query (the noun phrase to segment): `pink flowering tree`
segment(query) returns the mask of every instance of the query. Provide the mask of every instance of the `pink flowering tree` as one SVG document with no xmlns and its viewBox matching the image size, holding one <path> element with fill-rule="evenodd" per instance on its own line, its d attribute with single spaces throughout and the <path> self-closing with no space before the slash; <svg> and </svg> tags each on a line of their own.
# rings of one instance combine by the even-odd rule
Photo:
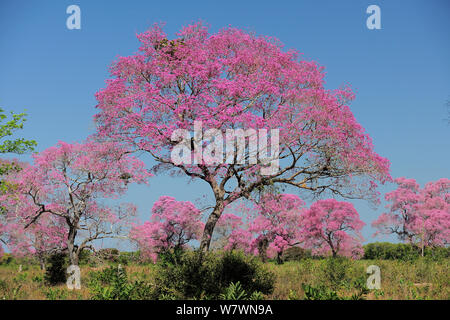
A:
<svg viewBox="0 0 450 320">
<path fill-rule="evenodd" d="M 96 93 L 98 113 L 95 117 L 98 139 L 128 143 L 133 150 L 147 152 L 155 161 L 154 172 L 168 171 L 204 181 L 209 185 L 215 200 L 206 222 L 200 244 L 201 250 L 208 250 L 215 226 L 226 206 L 241 198 L 249 198 L 255 190 L 274 185 L 287 185 L 316 194 L 328 192 L 346 197 L 375 200 L 378 196 L 377 184 L 390 180 L 388 160 L 375 153 L 371 139 L 354 117 L 348 104 L 355 96 L 349 87 L 333 90 L 324 89 L 324 69 L 314 62 L 305 60 L 294 50 L 284 51 L 281 43 L 273 38 L 258 36 L 230 27 L 213 34 L 201 22 L 183 28 L 171 41 L 160 26 L 156 25 L 138 36 L 141 46 L 136 54 L 118 59 L 111 67 L 111 77 L 104 88 Z M 250 145 L 251 141 L 255 142 L 255 132 L 259 134 L 258 153 Z"/>
<path fill-rule="evenodd" d="M 3 222 L 2 221 L 2 217 L 0 214 L 0 259 L 3 257 L 4 253 L 4 251 L 3 246 L 7 244 L 6 237 L 5 226 Z"/>
<path fill-rule="evenodd" d="M 242 217 L 233 213 L 228 213 L 225 211 L 221 216 L 217 223 L 213 234 L 213 238 L 211 244 L 211 248 L 218 249 L 224 249 L 228 246 L 230 238 L 233 232 L 241 228 L 244 224 Z M 232 245 L 231 245 L 232 249 L 238 249 Z"/>
<path fill-rule="evenodd" d="M 42 270 L 45 270 L 45 262 L 50 255 L 57 252 L 65 251 L 67 248 L 66 238 L 67 232 L 64 219 L 60 217 L 55 217 L 47 213 L 42 215 L 40 219 L 26 229 L 24 227 L 24 219 L 20 216 L 7 215 L 4 222 L 0 227 L 2 235 L 1 239 L 7 246 L 15 257 L 34 256 L 39 262 Z"/>
<path fill-rule="evenodd" d="M 134 206 L 126 204 L 115 206 L 108 206 L 100 201 L 107 198 L 116 198 L 126 191 L 128 183 L 132 182 L 145 183 L 149 175 L 142 162 L 128 155 L 127 150 L 112 142 L 100 143 L 89 141 L 83 144 L 71 144 L 59 142 L 55 147 L 51 147 L 40 153 L 33 155 L 34 163 L 20 171 L 16 176 L 11 179 L 11 183 L 15 186 L 13 194 L 6 194 L 1 197 L 2 203 L 7 203 L 7 208 L 18 208 L 18 212 L 14 210 L 8 210 L 6 216 L 21 220 L 19 224 L 24 226 L 16 231 L 32 234 L 42 226 L 58 225 L 58 230 L 53 230 L 58 233 L 63 232 L 66 247 L 69 254 L 71 264 L 78 265 L 80 252 L 85 249 L 94 249 L 93 245 L 96 240 L 115 237 L 122 233 L 127 226 L 127 220 L 136 213 Z M 63 230 L 60 229 L 60 220 L 64 222 Z M 53 237 L 52 233 L 46 236 Z M 48 224 L 47 219 L 51 220 Z"/>
<path fill-rule="evenodd" d="M 305 203 L 296 195 L 288 194 L 275 194 L 267 193 L 263 195 L 255 206 L 255 216 L 250 225 L 249 230 L 255 236 L 250 247 L 256 252 L 265 260 L 268 252 L 270 256 L 276 256 L 278 264 L 282 262 L 281 257 L 284 251 L 289 247 L 299 244 L 300 234 L 300 220 L 302 209 Z"/>
<path fill-rule="evenodd" d="M 201 219 L 201 212 L 190 201 L 176 201 L 173 197 L 165 196 L 161 196 L 152 208 L 152 214 L 150 220 L 141 225 L 133 227 L 130 233 L 130 238 L 137 242 L 142 254 L 156 262 L 160 254 L 172 251 L 176 254 L 187 245 L 190 241 L 199 239 L 204 225 Z"/>
<path fill-rule="evenodd" d="M 311 207 L 302 214 L 301 225 L 302 243 L 304 247 L 312 250 L 313 254 L 324 255 L 331 255 L 335 257 L 339 255 L 355 258 L 360 258 L 363 254 L 362 244 L 363 238 L 360 232 L 365 224 L 360 218 L 358 213 L 351 203 L 338 201 L 334 199 L 319 200 L 311 205 Z"/>
<path fill-rule="evenodd" d="M 422 256 L 424 253 L 424 248 L 429 247 L 444 246 L 450 244 L 450 180 L 445 178 L 440 179 L 435 182 L 428 182 L 422 190 L 414 179 L 399 178 L 394 180 L 398 185 L 397 189 L 385 195 L 385 199 L 391 203 L 387 205 L 388 212 L 383 214 L 376 220 L 371 225 L 377 229 L 375 235 L 386 234 L 384 235 L 392 234 L 397 235 L 399 239 L 421 248 Z"/>
<path fill-rule="evenodd" d="M 247 253 L 253 253 L 252 251 L 251 244 L 254 238 L 253 234 L 249 231 L 248 226 L 249 221 L 244 222 L 241 216 L 226 212 L 222 215 L 218 221 L 214 234 L 215 238 L 213 242 L 214 245 L 227 251 L 230 250 L 240 250 Z M 238 207 L 242 209 L 242 205 Z"/>
<path fill-rule="evenodd" d="M 0 159 L 0 196 L 4 195 L 11 192 L 11 190 L 14 186 L 9 183 L 8 179 L 18 172 L 27 164 L 20 162 L 17 160 Z M 7 231 L 8 227 L 6 223 L 6 211 L 7 213 L 6 203 L 2 202 L 0 205 L 0 259 L 4 252 L 3 246 L 7 246 L 9 235 Z"/>
</svg>

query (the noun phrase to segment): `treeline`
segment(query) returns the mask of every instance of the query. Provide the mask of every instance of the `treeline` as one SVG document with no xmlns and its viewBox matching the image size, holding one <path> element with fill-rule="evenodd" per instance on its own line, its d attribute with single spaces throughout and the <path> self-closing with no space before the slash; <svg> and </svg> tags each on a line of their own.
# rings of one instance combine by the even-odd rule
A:
<svg viewBox="0 0 450 320">
<path fill-rule="evenodd" d="M 363 246 L 364 254 L 361 259 L 368 260 L 413 260 L 419 258 L 421 255 L 421 249 L 414 245 L 402 243 L 378 242 L 370 243 Z M 285 251 L 282 258 L 283 261 L 292 261 L 301 260 L 307 258 L 321 259 L 325 257 L 317 256 L 312 256 L 311 251 L 298 247 L 292 247 Z M 450 258 L 450 247 L 436 247 L 434 248 L 425 248 L 424 253 L 424 257 L 436 260 Z"/>
<path fill-rule="evenodd" d="M 410 260 L 419 258 L 421 256 L 420 249 L 416 246 L 409 244 L 400 243 L 380 242 L 375 242 L 364 245 L 364 254 L 363 259 L 370 259 L 393 260 Z M 450 258 L 450 247 L 441 247 L 429 248 L 429 247 L 424 249 L 424 256 L 427 257 L 436 259 L 445 258 Z"/>
<path fill-rule="evenodd" d="M 410 244 L 383 242 L 375 242 L 364 245 L 364 254 L 361 259 L 366 260 L 400 260 L 405 261 L 418 259 L 421 255 L 420 248 Z M 95 254 L 85 249 L 80 256 L 80 265 L 95 267 L 104 263 L 109 263 L 125 265 L 132 264 L 144 264 L 149 263 L 154 264 L 151 260 L 141 255 L 139 251 L 128 252 L 119 250 L 115 248 L 100 249 Z M 309 249 L 304 249 L 297 246 L 286 249 L 282 256 L 282 262 L 293 261 L 297 261 L 305 259 L 323 259 L 327 257 L 313 255 Z M 433 248 L 426 248 L 424 252 L 424 258 L 437 260 L 450 258 L 450 247 L 437 247 Z M 26 258 L 16 258 L 9 254 L 5 254 L 0 260 L 0 265 L 17 264 L 38 264 L 37 260 L 30 256 Z M 277 259 L 268 259 L 274 263 Z"/>
</svg>

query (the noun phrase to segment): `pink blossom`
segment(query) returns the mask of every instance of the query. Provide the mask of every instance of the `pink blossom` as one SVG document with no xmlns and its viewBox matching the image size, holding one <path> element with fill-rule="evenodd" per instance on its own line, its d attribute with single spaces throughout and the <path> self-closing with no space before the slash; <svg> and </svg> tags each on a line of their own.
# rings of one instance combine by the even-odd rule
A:
<svg viewBox="0 0 450 320">
<path fill-rule="evenodd" d="M 313 254 L 324 255 L 341 255 L 356 258 L 362 257 L 362 244 L 363 239 L 360 232 L 365 224 L 359 217 L 358 213 L 352 204 L 347 202 L 341 202 L 334 199 L 326 199 L 317 201 L 311 205 L 310 209 L 305 211 L 302 215 L 301 224 L 302 244 L 307 248 L 312 249 Z"/>
<path fill-rule="evenodd" d="M 143 255 L 156 262 L 159 253 L 171 249 L 183 248 L 189 241 L 199 239 L 204 225 L 201 221 L 201 212 L 190 202 L 177 201 L 173 198 L 168 196 L 162 196 L 155 203 L 152 209 L 152 213 L 150 220 L 141 225 L 134 226 L 130 233 L 130 238 L 136 241 Z"/>
<path fill-rule="evenodd" d="M 162 27 L 157 25 L 137 36 L 141 44 L 137 54 L 118 58 L 110 68 L 111 77 L 106 82 L 106 86 L 96 93 L 98 112 L 95 117 L 98 135 L 102 140 L 123 141 L 133 149 L 147 152 L 156 162 L 154 172 L 168 171 L 185 174 L 191 178 L 204 180 L 210 186 L 215 198 L 214 208 L 207 220 L 201 242 L 202 250 L 208 249 L 214 228 L 225 207 L 238 199 L 247 198 L 257 188 L 269 185 L 288 185 L 315 193 L 331 192 L 354 198 L 361 198 L 378 201 L 377 184 L 391 180 L 388 160 L 375 153 L 371 138 L 356 120 L 348 105 L 355 96 L 349 85 L 331 91 L 325 88 L 324 69 L 315 62 L 305 60 L 296 50 L 285 50 L 278 39 L 250 34 L 231 26 L 211 35 L 204 24 L 196 23 L 182 28 L 175 39 L 169 40 Z M 171 152 L 175 144 L 170 138 L 176 129 L 194 130 L 194 121 L 201 121 L 204 129 L 216 128 L 225 136 L 227 129 L 278 129 L 281 163 L 283 167 L 269 178 L 260 174 L 262 163 L 251 164 L 223 163 L 208 165 L 204 163 L 176 164 L 171 160 Z M 187 151 L 193 160 L 196 149 L 195 145 Z"/>
</svg>

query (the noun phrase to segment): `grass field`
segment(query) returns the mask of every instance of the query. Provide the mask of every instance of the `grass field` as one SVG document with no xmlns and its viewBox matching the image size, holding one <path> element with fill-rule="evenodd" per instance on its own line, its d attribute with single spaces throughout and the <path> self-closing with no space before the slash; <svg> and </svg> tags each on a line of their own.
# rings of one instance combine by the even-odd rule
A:
<svg viewBox="0 0 450 320">
<path fill-rule="evenodd" d="M 426 259 L 417 259 L 412 261 L 390 260 L 367 260 L 349 261 L 339 270 L 331 271 L 326 260 L 310 259 L 306 259 L 298 261 L 289 261 L 279 265 L 272 262 L 266 263 L 266 267 L 273 271 L 276 275 L 275 289 L 272 294 L 265 296 L 266 299 L 304 299 L 303 283 L 313 286 L 324 285 L 335 290 L 341 296 L 351 295 L 355 290 L 352 284 L 356 281 L 365 282 L 367 278 L 366 269 L 369 265 L 376 265 L 380 267 L 381 273 L 381 289 L 371 290 L 364 295 L 364 299 L 403 299 L 439 299 L 450 300 L 450 259 L 442 259 L 438 261 L 433 261 Z M 86 283 L 88 281 L 90 272 L 101 270 L 109 265 L 99 267 L 81 266 L 81 274 L 82 288 L 78 290 L 69 290 L 64 283 L 53 287 L 45 284 L 43 271 L 36 265 L 22 265 L 22 271 L 19 272 L 19 264 L 0 265 L 0 299 L 91 299 L 91 293 Z M 146 265 L 132 264 L 124 267 L 130 279 L 138 279 L 147 281 L 151 283 L 155 267 L 150 264 Z"/>
</svg>

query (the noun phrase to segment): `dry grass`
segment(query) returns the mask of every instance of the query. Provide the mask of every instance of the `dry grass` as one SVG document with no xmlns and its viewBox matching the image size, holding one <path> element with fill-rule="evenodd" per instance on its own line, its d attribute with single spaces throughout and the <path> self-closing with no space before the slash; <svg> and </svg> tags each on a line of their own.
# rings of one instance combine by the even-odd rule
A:
<svg viewBox="0 0 450 320">
<path fill-rule="evenodd" d="M 370 265 L 376 265 L 380 267 L 381 273 L 381 289 L 377 290 L 372 290 L 366 297 L 366 299 L 384 299 L 395 300 L 428 299 L 450 300 L 450 286 L 449 259 L 438 262 L 430 261 L 419 259 L 414 261 L 408 262 L 396 260 L 392 261 L 388 260 L 368 260 L 352 261 L 350 267 L 347 271 L 346 279 L 350 282 L 360 277 L 368 278 L 364 270 Z M 273 299 L 288 299 L 290 294 L 295 297 L 302 298 L 304 294 L 301 284 L 305 283 L 316 286 L 320 284 L 324 284 L 329 287 L 330 284 L 325 273 L 324 260 L 305 260 L 298 262 L 288 262 L 282 265 L 270 265 L 270 268 L 276 273 L 277 277 L 274 293 L 268 298 Z M 344 295 L 348 294 L 353 290 L 347 290 L 344 288 L 339 292 Z"/>
<path fill-rule="evenodd" d="M 381 270 L 381 290 L 372 290 L 365 298 L 370 299 L 439 299 L 450 300 L 450 288 L 449 259 L 436 262 L 419 259 L 411 262 L 380 260 L 371 260 L 351 261 L 345 270 L 345 280 L 349 283 L 359 277 L 367 278 L 365 271 L 368 266 L 373 264 L 379 266 Z M 85 266 L 81 267 L 82 290 L 68 290 L 64 284 L 52 287 L 48 287 L 43 280 L 43 272 L 35 265 L 25 265 L 22 272 L 18 272 L 18 265 L 0 265 L 0 298 L 13 299 L 89 299 L 90 294 L 85 282 L 88 278 L 89 271 L 102 269 Z M 287 262 L 282 265 L 278 265 L 268 262 L 267 267 L 276 273 L 276 281 L 274 293 L 266 298 L 270 299 L 282 299 L 295 298 L 302 299 L 304 294 L 301 284 L 306 283 L 312 285 L 324 284 L 330 287 L 325 260 L 313 260 L 309 259 L 301 261 Z M 154 268 L 150 265 L 131 265 L 123 267 L 131 278 L 152 280 Z M 343 295 L 352 293 L 351 288 L 345 286 L 338 291 Z"/>
</svg>

